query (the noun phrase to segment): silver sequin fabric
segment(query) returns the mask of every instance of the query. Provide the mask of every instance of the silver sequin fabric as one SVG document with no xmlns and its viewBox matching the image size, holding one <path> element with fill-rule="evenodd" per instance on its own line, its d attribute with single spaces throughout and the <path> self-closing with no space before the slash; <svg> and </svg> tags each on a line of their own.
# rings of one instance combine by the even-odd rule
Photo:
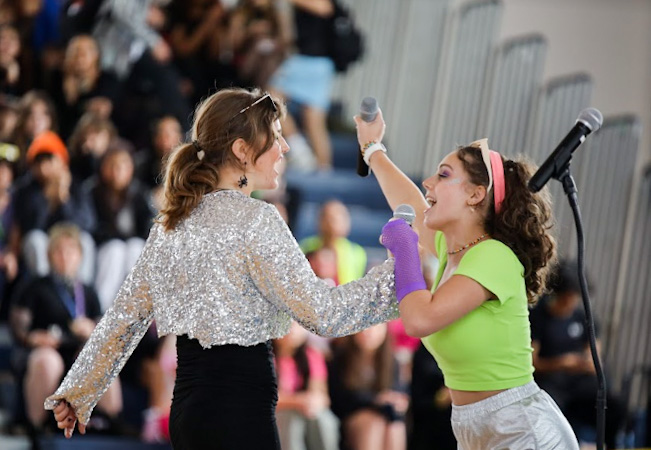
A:
<svg viewBox="0 0 651 450">
<path fill-rule="evenodd" d="M 351 334 L 398 316 L 392 258 L 374 268 L 362 279 L 334 288 L 315 275 L 293 236 L 274 206 L 235 191 L 226 190 L 207 194 L 194 211 L 173 230 L 166 232 L 159 223 L 153 226 L 141 256 L 122 286 L 113 305 L 105 314 L 57 391 L 45 400 L 45 409 L 53 409 L 62 398 L 72 405 L 81 423 L 87 423 L 94 406 L 120 371 L 154 319 L 159 336 L 170 334 L 185 335 L 197 339 L 204 348 L 222 344 L 254 345 L 287 334 L 291 318 L 316 334 L 333 337 Z"/>
</svg>

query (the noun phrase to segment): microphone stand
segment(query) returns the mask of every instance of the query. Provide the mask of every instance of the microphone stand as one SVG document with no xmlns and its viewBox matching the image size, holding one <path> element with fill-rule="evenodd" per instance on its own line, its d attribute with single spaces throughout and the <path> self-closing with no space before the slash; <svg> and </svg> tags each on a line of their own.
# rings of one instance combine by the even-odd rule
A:
<svg viewBox="0 0 651 450">
<path fill-rule="evenodd" d="M 585 249 L 583 225 L 578 203 L 577 190 L 575 182 L 570 173 L 570 160 L 561 166 L 553 173 L 552 177 L 560 181 L 567 196 L 572 210 L 576 226 L 578 246 L 578 272 L 583 302 L 586 315 L 586 324 L 589 336 L 589 343 L 596 373 L 598 386 L 596 400 L 596 412 L 597 450 L 604 450 L 604 444 L 606 399 L 606 380 L 600 360 L 596 344 L 596 337 L 593 318 L 585 274 Z"/>
</svg>

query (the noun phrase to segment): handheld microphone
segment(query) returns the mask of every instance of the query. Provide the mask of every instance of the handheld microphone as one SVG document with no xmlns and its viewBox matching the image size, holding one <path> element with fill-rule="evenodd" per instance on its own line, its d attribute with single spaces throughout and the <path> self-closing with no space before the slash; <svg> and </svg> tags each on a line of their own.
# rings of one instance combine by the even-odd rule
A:
<svg viewBox="0 0 651 450">
<path fill-rule="evenodd" d="M 559 171 L 568 163 L 574 151 L 579 145 L 583 143 L 587 135 L 598 130 L 601 126 L 603 122 L 603 117 L 600 111 L 594 108 L 586 108 L 580 113 L 574 126 L 556 148 L 553 152 L 531 178 L 528 184 L 529 190 L 533 192 L 539 192 L 550 179 L 560 175 Z"/>
<path fill-rule="evenodd" d="M 411 205 L 407 204 L 399 204 L 396 208 L 390 221 L 401 219 L 405 220 L 410 227 L 412 228 L 415 217 L 415 210 Z M 380 235 L 379 240 L 380 244 L 382 244 L 382 235 Z"/>
<path fill-rule="evenodd" d="M 377 101 L 374 97 L 365 97 L 362 101 L 360 107 L 360 117 L 363 121 L 368 122 L 372 122 L 376 117 L 379 109 Z M 357 174 L 360 176 L 365 177 L 369 175 L 370 171 L 369 167 L 364 160 L 361 151 L 359 151 L 357 159 Z"/>
<path fill-rule="evenodd" d="M 393 219 L 404 219 L 412 227 L 415 217 L 415 210 L 411 205 L 407 204 L 399 204 L 393 214 Z"/>
</svg>

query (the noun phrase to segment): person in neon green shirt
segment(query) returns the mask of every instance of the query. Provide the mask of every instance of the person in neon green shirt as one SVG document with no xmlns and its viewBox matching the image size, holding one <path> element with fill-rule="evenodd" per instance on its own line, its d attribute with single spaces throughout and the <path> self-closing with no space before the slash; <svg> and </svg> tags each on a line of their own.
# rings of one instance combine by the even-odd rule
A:
<svg viewBox="0 0 651 450">
<path fill-rule="evenodd" d="M 440 366 L 453 403 L 452 427 L 460 449 L 578 449 L 577 440 L 568 422 L 550 396 L 538 387 L 533 379 L 532 351 L 528 307 L 543 291 L 549 266 L 555 258 L 555 242 L 549 231 L 553 222 L 547 193 L 532 194 L 526 186 L 533 169 L 523 162 L 510 160 L 489 149 L 487 139 L 460 148 L 445 156 L 434 175 L 424 181 L 425 194 L 390 161 L 381 142 L 385 127 L 381 112 L 373 122 L 367 123 L 356 117 L 358 139 L 365 160 L 373 171 L 391 207 L 407 203 L 415 208 L 416 216 L 412 230 L 404 220 L 392 220 L 383 228 L 382 242 L 395 256 L 395 283 L 400 312 L 407 333 L 421 338 Z M 427 287 L 421 269 L 420 252 L 433 255 L 439 259 L 439 270 L 430 291 Z"/>
<path fill-rule="evenodd" d="M 303 252 L 308 255 L 321 251 L 328 251 L 334 253 L 335 274 L 334 285 L 341 285 L 365 276 L 367 264 L 367 256 L 363 247 L 347 239 L 350 232 L 350 215 L 346 206 L 338 200 L 330 200 L 322 205 L 319 214 L 319 235 L 305 238 L 299 243 Z M 314 270 L 317 275 L 321 276 L 318 270 Z"/>
</svg>

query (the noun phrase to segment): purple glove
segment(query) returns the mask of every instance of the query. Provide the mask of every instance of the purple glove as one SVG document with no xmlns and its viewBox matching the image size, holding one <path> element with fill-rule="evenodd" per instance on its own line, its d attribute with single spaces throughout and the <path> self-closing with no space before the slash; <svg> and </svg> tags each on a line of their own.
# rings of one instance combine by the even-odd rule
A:
<svg viewBox="0 0 651 450">
<path fill-rule="evenodd" d="M 410 227 L 404 219 L 393 219 L 383 226 L 381 241 L 383 246 L 387 248 L 394 255 L 395 261 L 394 273 L 397 299 L 399 303 L 406 295 L 412 292 L 418 290 L 426 289 L 426 284 L 422 273 L 418 248 L 418 236 L 414 230 Z"/>
</svg>

